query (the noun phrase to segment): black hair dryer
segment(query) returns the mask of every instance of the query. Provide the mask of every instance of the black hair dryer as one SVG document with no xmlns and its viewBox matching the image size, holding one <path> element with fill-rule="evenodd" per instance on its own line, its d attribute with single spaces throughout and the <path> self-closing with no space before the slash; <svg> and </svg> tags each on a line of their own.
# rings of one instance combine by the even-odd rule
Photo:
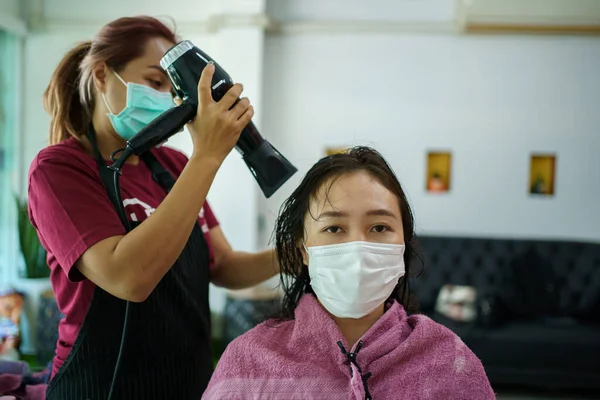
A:
<svg viewBox="0 0 600 400">
<path fill-rule="evenodd" d="M 167 111 L 158 117 L 127 142 L 127 147 L 124 152 L 125 155 L 138 155 L 164 142 L 170 137 L 179 131 L 196 116 L 198 104 L 198 98 L 197 87 L 202 71 L 211 60 L 215 64 L 215 70 L 212 82 L 212 96 L 215 101 L 219 101 L 223 96 L 234 84 L 228 73 L 206 54 L 187 40 L 179 43 L 170 49 L 163 57 L 160 62 L 161 67 L 166 71 L 169 77 L 177 95 L 183 100 L 182 104 Z M 250 122 L 244 129 L 235 147 L 242 156 L 244 161 L 257 181 L 264 195 L 268 198 L 280 188 L 297 170 L 288 160 L 284 157 L 266 140 L 260 134 L 254 124 Z"/>
</svg>

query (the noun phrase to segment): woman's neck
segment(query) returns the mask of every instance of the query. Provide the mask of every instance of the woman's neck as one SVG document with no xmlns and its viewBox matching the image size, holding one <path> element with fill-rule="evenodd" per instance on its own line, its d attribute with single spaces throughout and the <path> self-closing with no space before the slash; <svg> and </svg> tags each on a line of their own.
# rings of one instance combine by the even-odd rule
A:
<svg viewBox="0 0 600 400">
<path fill-rule="evenodd" d="M 96 144 L 101 155 L 104 160 L 110 160 L 113 153 L 118 150 L 125 148 L 126 142 L 114 132 L 114 130 L 107 117 L 103 116 L 106 121 L 104 121 L 94 115 L 93 124 L 96 135 Z M 81 142 L 89 153 L 94 154 L 86 135 L 85 141 Z M 139 157 L 135 156 L 131 156 L 127 161 L 127 163 L 137 165 L 139 162 Z"/>
<path fill-rule="evenodd" d="M 385 310 L 385 304 L 383 304 L 370 314 L 359 319 L 343 318 L 339 318 L 332 315 L 332 317 L 340 330 L 348 345 L 348 351 L 350 351 L 359 340 L 376 322 L 383 314 Z"/>
</svg>

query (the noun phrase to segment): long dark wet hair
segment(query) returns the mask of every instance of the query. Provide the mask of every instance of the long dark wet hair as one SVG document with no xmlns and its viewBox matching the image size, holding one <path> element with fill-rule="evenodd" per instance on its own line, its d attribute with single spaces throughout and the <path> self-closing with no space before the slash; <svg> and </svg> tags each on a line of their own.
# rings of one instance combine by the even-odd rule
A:
<svg viewBox="0 0 600 400">
<path fill-rule="evenodd" d="M 328 191 L 336 180 L 347 174 L 364 171 L 377 180 L 397 197 L 400 208 L 405 244 L 404 258 L 406 273 L 399 281 L 390 298 L 394 298 L 409 312 L 417 312 L 417 307 L 410 290 L 409 276 L 419 274 L 422 268 L 414 272 L 413 258 L 423 261 L 416 251 L 413 215 L 405 194 L 394 172 L 379 152 L 369 147 L 353 147 L 346 152 L 329 156 L 321 159 L 308 171 L 301 183 L 283 204 L 274 231 L 278 258 L 281 268 L 281 286 L 284 291 L 280 319 L 293 319 L 295 310 L 301 297 L 307 293 L 313 293 L 307 267 L 304 263 L 300 247 L 305 234 L 304 219 L 309 212 L 310 200 L 315 198 L 325 183 L 329 183 Z"/>
</svg>

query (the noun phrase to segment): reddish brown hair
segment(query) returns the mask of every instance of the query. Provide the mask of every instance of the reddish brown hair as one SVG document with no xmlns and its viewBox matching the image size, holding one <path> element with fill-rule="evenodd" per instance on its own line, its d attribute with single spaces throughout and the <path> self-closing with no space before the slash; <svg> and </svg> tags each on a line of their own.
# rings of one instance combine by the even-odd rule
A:
<svg viewBox="0 0 600 400">
<path fill-rule="evenodd" d="M 54 72 L 43 97 L 44 107 L 51 117 L 49 142 L 54 145 L 72 136 L 78 137 L 84 134 L 91 121 L 94 107 L 93 84 L 92 72 L 95 65 L 104 62 L 111 68 L 118 71 L 130 61 L 141 56 L 144 50 L 144 45 L 149 39 L 160 37 L 176 43 L 178 39 L 174 31 L 157 19 L 145 16 L 121 18 L 111 22 L 104 26 L 93 40 L 81 43 L 67 53 Z"/>
</svg>

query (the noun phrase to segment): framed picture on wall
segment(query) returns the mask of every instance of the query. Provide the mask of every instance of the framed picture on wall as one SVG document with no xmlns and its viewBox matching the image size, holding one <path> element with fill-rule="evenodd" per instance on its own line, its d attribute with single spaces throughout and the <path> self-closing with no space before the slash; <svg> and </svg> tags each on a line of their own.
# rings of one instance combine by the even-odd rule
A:
<svg viewBox="0 0 600 400">
<path fill-rule="evenodd" d="M 532 154 L 530 161 L 529 186 L 529 193 L 532 195 L 553 196 L 555 192 L 555 178 L 556 158 L 556 154 Z"/>
<path fill-rule="evenodd" d="M 431 151 L 427 153 L 427 171 L 425 184 L 427 192 L 432 193 L 444 193 L 449 191 L 451 186 L 451 166 L 452 154 L 449 152 Z"/>
<path fill-rule="evenodd" d="M 333 154 L 345 153 L 348 149 L 347 147 L 343 147 L 339 146 L 341 147 L 327 147 L 325 150 L 325 155 L 328 156 L 335 155 Z"/>
</svg>

